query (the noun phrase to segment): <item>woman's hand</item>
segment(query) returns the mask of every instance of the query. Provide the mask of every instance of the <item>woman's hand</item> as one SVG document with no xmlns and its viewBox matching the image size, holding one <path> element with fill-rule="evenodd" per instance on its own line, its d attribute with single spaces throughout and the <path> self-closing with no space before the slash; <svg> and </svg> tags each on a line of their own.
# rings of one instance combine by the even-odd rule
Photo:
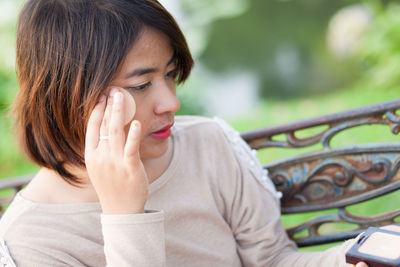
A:
<svg viewBox="0 0 400 267">
<path fill-rule="evenodd" d="M 86 165 L 90 180 L 97 194 L 104 214 L 119 214 L 142 213 L 148 196 L 148 179 L 139 155 L 140 137 L 141 127 L 139 121 L 133 121 L 130 126 L 128 135 L 126 139 L 124 128 L 125 111 L 124 106 L 123 95 L 118 89 L 113 89 L 106 102 L 104 95 L 100 100 L 92 112 L 88 122 L 86 135 L 85 156 Z"/>
</svg>

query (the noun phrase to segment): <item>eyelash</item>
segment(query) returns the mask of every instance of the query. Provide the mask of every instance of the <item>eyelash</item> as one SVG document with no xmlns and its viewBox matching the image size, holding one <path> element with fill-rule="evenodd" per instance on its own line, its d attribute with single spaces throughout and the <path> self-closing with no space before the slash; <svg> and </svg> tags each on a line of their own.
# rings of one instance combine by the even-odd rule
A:
<svg viewBox="0 0 400 267">
<path fill-rule="evenodd" d="M 145 89 L 151 85 L 151 82 L 147 82 L 147 83 L 138 86 L 132 87 L 131 87 L 125 88 L 129 90 L 141 91 Z M 166 77 L 170 78 L 175 79 L 178 73 L 177 69 L 174 69 L 170 71 L 166 74 Z"/>
<path fill-rule="evenodd" d="M 151 83 L 149 82 L 146 83 L 138 86 L 133 87 L 129 87 L 126 89 L 130 90 L 141 91 L 145 89 L 151 85 Z"/>
<path fill-rule="evenodd" d="M 176 69 L 174 69 L 170 71 L 165 75 L 168 77 L 175 79 L 178 73 L 178 70 Z"/>
</svg>

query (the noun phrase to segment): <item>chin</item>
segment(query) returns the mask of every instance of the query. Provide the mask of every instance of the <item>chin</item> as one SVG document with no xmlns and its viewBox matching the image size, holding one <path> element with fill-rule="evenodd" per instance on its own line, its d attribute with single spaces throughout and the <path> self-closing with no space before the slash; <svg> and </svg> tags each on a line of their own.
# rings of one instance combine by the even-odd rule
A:
<svg viewBox="0 0 400 267">
<path fill-rule="evenodd" d="M 168 139 L 162 140 L 158 140 L 155 142 L 150 142 L 142 143 L 141 146 L 140 151 L 140 155 L 141 159 L 154 159 L 158 158 L 162 156 L 167 152 L 168 148 Z"/>
</svg>

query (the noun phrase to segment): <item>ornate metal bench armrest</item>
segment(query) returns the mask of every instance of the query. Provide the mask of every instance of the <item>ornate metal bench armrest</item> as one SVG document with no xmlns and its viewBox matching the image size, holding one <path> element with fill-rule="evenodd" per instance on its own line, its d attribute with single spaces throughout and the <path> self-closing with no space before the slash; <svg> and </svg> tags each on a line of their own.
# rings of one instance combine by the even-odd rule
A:
<svg viewBox="0 0 400 267">
<path fill-rule="evenodd" d="M 369 200 L 394 191 L 400 188 L 400 143 L 374 143 L 345 147 L 331 148 L 330 141 L 336 134 L 350 128 L 364 125 L 383 124 L 389 126 L 393 134 L 397 134 L 400 130 L 400 116 L 396 113 L 400 108 L 400 99 L 395 100 L 295 122 L 246 132 L 241 135 L 253 149 L 259 149 L 271 147 L 294 148 L 305 147 L 320 143 L 324 149 L 317 151 L 281 160 L 264 165 L 276 187 L 283 195 L 281 202 L 282 214 L 289 214 L 331 209 L 338 209 L 337 213 L 319 216 L 286 230 L 299 246 L 305 246 L 333 242 L 353 237 L 369 226 L 378 226 L 393 223 L 400 215 L 400 210 L 374 216 L 357 217 L 346 212 L 346 206 Z M 345 222 L 357 225 L 356 229 L 337 233 L 320 234 L 319 229 L 323 224 Z M 315 135 L 305 138 L 296 138 L 296 132 L 324 124 L 325 128 Z M 276 141 L 275 137 L 283 134 L 287 137 L 285 141 Z M 307 236 L 300 237 L 294 236 L 305 229 Z"/>
<path fill-rule="evenodd" d="M 400 118 L 395 111 L 400 109 L 400 99 L 389 101 L 348 110 L 326 115 L 316 117 L 285 124 L 248 131 L 241 134 L 242 138 L 254 149 L 259 149 L 269 147 L 283 147 L 292 148 L 310 146 L 321 142 L 325 148 L 330 149 L 330 141 L 334 135 L 346 129 L 362 125 L 371 124 L 385 124 L 390 126 L 393 133 L 396 134 L 400 131 Z M 319 133 L 303 139 L 296 137 L 296 131 L 322 125 L 326 125 L 328 128 Z M 287 141 L 274 141 L 274 137 L 285 133 Z"/>
</svg>

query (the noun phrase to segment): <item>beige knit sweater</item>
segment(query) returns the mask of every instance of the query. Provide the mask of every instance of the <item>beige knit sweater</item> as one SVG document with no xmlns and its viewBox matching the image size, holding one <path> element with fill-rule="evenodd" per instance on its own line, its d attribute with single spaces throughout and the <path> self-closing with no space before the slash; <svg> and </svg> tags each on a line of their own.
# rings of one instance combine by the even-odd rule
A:
<svg viewBox="0 0 400 267">
<path fill-rule="evenodd" d="M 0 235 L 5 241 L 11 255 L 17 266 L 213 266 L 319 266 L 345 266 L 344 253 L 351 242 L 321 253 L 298 253 L 294 243 L 289 240 L 281 223 L 277 194 L 250 150 L 234 131 L 221 121 L 195 117 L 177 117 L 173 132 L 174 154 L 169 167 L 150 187 L 149 199 L 146 205 L 147 212 L 143 214 L 121 215 L 102 215 L 99 203 L 64 204 L 34 203 L 18 194 L 0 222 Z"/>
</svg>

